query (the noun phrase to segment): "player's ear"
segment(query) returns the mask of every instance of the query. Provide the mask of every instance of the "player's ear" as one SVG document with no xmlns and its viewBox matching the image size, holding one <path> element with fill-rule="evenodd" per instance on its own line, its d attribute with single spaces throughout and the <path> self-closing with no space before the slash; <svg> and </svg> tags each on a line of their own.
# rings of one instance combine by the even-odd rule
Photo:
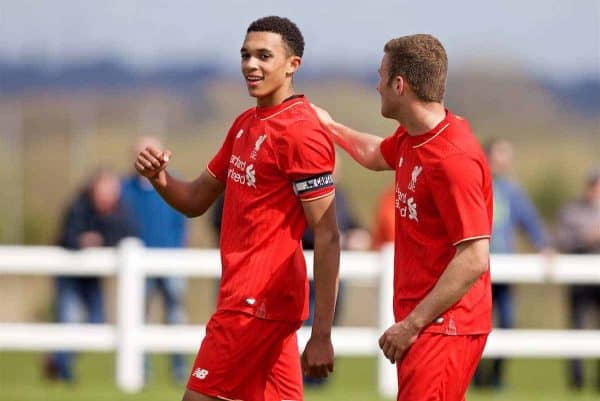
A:
<svg viewBox="0 0 600 401">
<path fill-rule="evenodd" d="M 398 96 L 401 96 L 405 90 L 405 84 L 406 84 L 402 76 L 398 75 L 399 76 L 394 77 L 393 86 L 395 91 Z"/>
<path fill-rule="evenodd" d="M 301 62 L 301 58 L 297 56 L 292 56 L 288 58 L 288 67 L 286 72 L 286 76 L 291 76 L 300 68 Z"/>
</svg>

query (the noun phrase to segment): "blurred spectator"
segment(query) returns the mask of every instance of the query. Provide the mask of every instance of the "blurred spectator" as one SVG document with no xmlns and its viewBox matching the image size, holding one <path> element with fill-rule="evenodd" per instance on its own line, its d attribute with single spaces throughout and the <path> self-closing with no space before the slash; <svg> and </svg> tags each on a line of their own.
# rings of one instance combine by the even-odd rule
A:
<svg viewBox="0 0 600 401">
<path fill-rule="evenodd" d="M 100 169 L 91 178 L 87 186 L 77 197 L 67 210 L 62 226 L 59 245 L 68 249 L 77 250 L 91 247 L 114 246 L 123 238 L 137 235 L 136 230 L 127 210 L 120 201 L 120 186 L 118 176 L 106 169 Z M 55 279 L 55 304 L 57 321 L 63 323 L 73 323 L 79 321 L 80 304 L 87 311 L 87 322 L 92 323 L 102 323 L 105 319 L 100 277 L 88 276 L 84 277 L 62 276 Z M 46 360 L 45 373 L 48 378 L 70 382 L 74 379 L 72 364 L 74 356 L 71 352 L 57 352 Z"/>
<path fill-rule="evenodd" d="M 558 230 L 558 242 L 561 251 L 566 253 L 583 254 L 600 254 L 600 167 L 589 174 L 583 197 L 565 206 L 560 212 Z M 596 308 L 596 317 L 600 316 L 600 287 L 596 285 L 574 285 L 569 288 L 569 296 L 572 328 L 581 329 L 585 327 L 585 315 L 589 306 Z M 570 368 L 570 386 L 580 390 L 584 384 L 583 364 L 581 360 L 572 360 Z M 600 360 L 598 360 L 595 385 L 600 391 Z"/>
<path fill-rule="evenodd" d="M 549 254 L 553 251 L 549 247 L 549 239 L 534 206 L 520 185 L 511 178 L 514 162 L 513 157 L 514 153 L 512 144 L 508 141 L 503 139 L 495 139 L 486 144 L 485 149 L 493 179 L 493 191 L 494 203 L 492 236 L 490 243 L 490 253 L 497 254 L 515 253 L 517 250 L 515 244 L 518 229 L 523 230 L 532 244 L 538 251 Z M 511 286 L 507 284 L 492 284 L 492 291 L 493 307 L 496 313 L 499 327 L 505 329 L 513 328 L 514 322 L 514 306 Z M 489 375 L 484 374 L 485 360 L 477 370 L 474 379 L 474 384 L 478 386 L 491 386 L 497 388 L 502 388 L 504 372 L 504 359 L 493 359 L 491 363 L 491 371 Z"/>
<path fill-rule="evenodd" d="M 134 172 L 131 176 L 124 179 L 122 185 L 122 199 L 132 212 L 139 231 L 139 237 L 148 248 L 180 248 L 185 246 L 186 238 L 186 218 L 167 204 L 155 190 L 146 178 Z M 181 277 L 153 277 L 146 280 L 146 315 L 149 315 L 151 298 L 156 293 L 162 296 L 165 313 L 165 320 L 167 324 L 183 324 L 186 320 L 184 304 L 185 286 L 185 279 Z M 179 382 L 186 381 L 188 372 L 185 361 L 185 356 L 181 354 L 173 354 L 171 358 L 171 372 L 173 379 Z M 136 156 L 148 146 L 162 148 L 160 141 L 154 137 L 145 136 L 138 139 L 133 150 Z M 146 357 L 146 376 L 149 376 L 150 362 Z"/>
<path fill-rule="evenodd" d="M 395 183 L 381 193 L 378 200 L 374 225 L 373 230 L 372 248 L 378 250 L 385 244 L 394 242 L 395 230 Z"/>
</svg>

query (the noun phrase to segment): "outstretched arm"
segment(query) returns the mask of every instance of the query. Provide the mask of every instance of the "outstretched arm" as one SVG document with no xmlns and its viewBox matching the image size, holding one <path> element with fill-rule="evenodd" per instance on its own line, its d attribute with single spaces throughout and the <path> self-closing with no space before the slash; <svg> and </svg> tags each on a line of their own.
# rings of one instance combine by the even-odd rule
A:
<svg viewBox="0 0 600 401">
<path fill-rule="evenodd" d="M 202 215 L 208 208 L 224 190 L 226 185 L 211 175 L 205 170 L 196 180 L 189 182 L 181 181 L 168 174 L 166 167 L 170 160 L 171 156 L 171 151 L 162 151 L 152 147 L 148 147 L 138 155 L 135 163 L 135 167 L 138 172 L 149 180 L 157 191 L 163 198 L 168 203 L 175 209 L 189 217 L 196 217 Z"/>
<path fill-rule="evenodd" d="M 309 226 L 313 230 L 315 240 L 314 253 L 315 308 L 311 336 L 302 355 L 302 367 L 305 375 L 313 377 L 326 377 L 333 369 L 333 347 L 331 341 L 331 334 L 337 293 L 340 249 L 339 234 L 336 220 L 335 203 L 335 196 L 331 194 L 323 198 L 303 202 L 303 207 Z"/>
<path fill-rule="evenodd" d="M 334 120 L 327 111 L 315 105 L 311 105 L 315 111 L 322 125 L 332 136 L 336 144 L 341 147 L 355 160 L 364 167 L 374 171 L 391 170 L 392 168 L 386 161 L 381 153 L 380 146 L 383 138 L 373 135 L 357 131 Z"/>
</svg>

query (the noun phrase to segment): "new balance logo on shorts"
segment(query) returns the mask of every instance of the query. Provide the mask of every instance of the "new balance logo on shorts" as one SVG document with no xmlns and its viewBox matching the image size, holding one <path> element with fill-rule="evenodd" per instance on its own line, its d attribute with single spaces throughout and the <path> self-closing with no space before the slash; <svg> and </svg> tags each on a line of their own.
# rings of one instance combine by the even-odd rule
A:
<svg viewBox="0 0 600 401">
<path fill-rule="evenodd" d="M 207 376 L 209 372 L 207 370 L 199 368 L 196 368 L 192 374 L 192 376 L 193 376 L 201 380 L 204 380 Z"/>
</svg>

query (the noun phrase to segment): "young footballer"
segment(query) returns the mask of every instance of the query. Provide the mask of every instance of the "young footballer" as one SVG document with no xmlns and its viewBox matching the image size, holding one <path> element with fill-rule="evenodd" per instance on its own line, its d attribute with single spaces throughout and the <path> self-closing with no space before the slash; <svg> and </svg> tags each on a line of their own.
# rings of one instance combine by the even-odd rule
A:
<svg viewBox="0 0 600 401">
<path fill-rule="evenodd" d="M 222 262 L 222 277 L 217 309 L 207 325 L 205 337 L 200 347 L 183 397 L 184 401 L 219 400 L 269 401 L 302 400 L 302 373 L 315 377 L 326 377 L 333 369 L 333 350 L 331 342 L 331 329 L 336 296 L 340 246 L 335 214 L 333 172 L 335 155 L 333 142 L 321 126 L 307 98 L 294 93 L 292 78 L 301 65 L 304 41 L 298 27 L 286 18 L 264 17 L 249 25 L 241 50 L 241 69 L 250 95 L 256 99 L 257 105 L 241 114 L 233 123 L 221 148 L 196 180 L 187 183 L 176 179 L 165 170 L 171 156 L 169 151 L 148 147 L 138 155 L 135 165 L 139 173 L 147 177 L 170 205 L 190 217 L 202 215 L 224 190 L 225 196 L 220 245 Z M 316 305 L 311 337 L 300 359 L 295 333 L 307 315 L 307 285 L 306 268 L 300 240 L 308 223 L 315 235 L 314 265 Z"/>
<path fill-rule="evenodd" d="M 443 101 L 447 71 L 447 57 L 441 42 L 429 35 L 412 35 L 390 40 L 385 46 L 380 69 L 380 81 L 377 88 L 381 96 L 381 112 L 384 117 L 397 120 L 400 125 L 393 135 L 385 139 L 356 131 L 333 120 L 327 112 L 315 106 L 320 119 L 338 144 L 363 166 L 372 170 L 395 170 L 395 252 L 394 311 L 396 323 L 380 336 L 379 345 L 386 357 L 397 366 L 399 392 L 398 401 L 462 401 L 473 373 L 481 357 L 491 325 L 491 299 L 489 267 L 489 241 L 492 219 L 492 182 L 486 159 L 466 120 L 444 108 Z"/>
</svg>

